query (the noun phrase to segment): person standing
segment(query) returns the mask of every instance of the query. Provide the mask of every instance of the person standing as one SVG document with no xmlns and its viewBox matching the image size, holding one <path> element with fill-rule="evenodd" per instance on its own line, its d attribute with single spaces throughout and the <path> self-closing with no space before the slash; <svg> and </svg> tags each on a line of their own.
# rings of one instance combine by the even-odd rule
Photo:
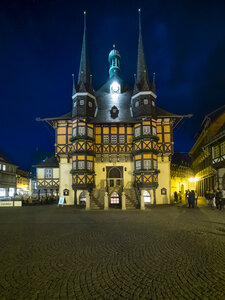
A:
<svg viewBox="0 0 225 300">
<path fill-rule="evenodd" d="M 197 191 L 194 192 L 195 198 L 195 204 L 197 208 L 197 200 L 198 198 Z"/>
<path fill-rule="evenodd" d="M 220 196 L 221 193 L 219 189 L 217 189 L 215 195 L 215 200 L 216 208 L 219 209 L 220 203 L 221 194 Z"/>
<path fill-rule="evenodd" d="M 225 190 L 223 187 L 221 194 L 221 201 L 220 210 L 222 210 L 225 204 Z"/>
<path fill-rule="evenodd" d="M 174 193 L 174 202 L 177 203 L 178 201 L 178 195 L 176 190 Z"/>
</svg>

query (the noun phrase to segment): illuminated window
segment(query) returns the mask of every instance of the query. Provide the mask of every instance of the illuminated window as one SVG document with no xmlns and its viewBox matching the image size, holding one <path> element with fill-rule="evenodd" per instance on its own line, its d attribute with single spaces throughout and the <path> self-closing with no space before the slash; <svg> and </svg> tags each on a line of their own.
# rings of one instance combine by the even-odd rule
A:
<svg viewBox="0 0 225 300">
<path fill-rule="evenodd" d="M 0 171 L 1 169 L 1 163 L 0 165 Z"/>
<path fill-rule="evenodd" d="M 73 161 L 72 163 L 72 167 L 75 171 L 76 167 L 76 161 Z"/>
<path fill-rule="evenodd" d="M 87 135 L 91 137 L 93 137 L 93 128 L 91 128 L 87 127 Z"/>
<path fill-rule="evenodd" d="M 221 148 L 221 155 L 224 155 L 225 153 L 225 141 L 223 142 L 222 142 L 220 146 Z"/>
<path fill-rule="evenodd" d="M 111 194 L 110 201 L 110 203 L 113 204 L 119 204 L 119 197 L 118 193 L 114 192 Z"/>
<path fill-rule="evenodd" d="M 151 160 L 144 160 L 144 169 L 147 170 L 151 169 Z"/>
<path fill-rule="evenodd" d="M 112 135 L 111 138 L 111 142 L 112 144 L 116 144 L 117 142 L 117 135 Z"/>
<path fill-rule="evenodd" d="M 93 103 L 89 101 L 88 104 L 91 109 L 93 107 Z"/>
<path fill-rule="evenodd" d="M 84 100 L 80 100 L 80 104 L 81 106 L 84 105 Z"/>
<path fill-rule="evenodd" d="M 6 165 L 3 165 L 2 170 L 5 171 L 6 171 Z"/>
<path fill-rule="evenodd" d="M 109 142 L 109 135 L 103 135 L 103 140 L 104 144 L 108 144 Z"/>
<path fill-rule="evenodd" d="M 217 145 L 213 147 L 214 151 L 214 158 L 218 158 L 219 156 L 219 145 Z"/>
<path fill-rule="evenodd" d="M 9 196 L 12 197 L 14 196 L 14 188 L 9 188 Z"/>
<path fill-rule="evenodd" d="M 138 107 L 139 105 L 139 101 L 136 101 L 135 103 L 135 107 Z"/>
<path fill-rule="evenodd" d="M 156 102 L 152 101 L 152 106 L 155 107 L 155 103 Z"/>
<path fill-rule="evenodd" d="M 144 99 L 144 105 L 147 105 L 148 103 L 148 99 Z"/>
<path fill-rule="evenodd" d="M 141 132 L 141 128 L 140 127 L 136 127 L 138 128 L 135 128 L 135 137 L 140 136 Z"/>
<path fill-rule="evenodd" d="M 151 196 L 149 192 L 148 191 L 144 191 L 143 194 L 145 204 L 146 203 L 150 203 L 151 201 Z"/>
<path fill-rule="evenodd" d="M 152 134 L 154 135 L 158 134 L 156 132 L 156 127 L 152 127 Z"/>
<path fill-rule="evenodd" d="M 157 169 L 158 165 L 157 160 L 153 160 L 153 163 L 154 169 Z"/>
<path fill-rule="evenodd" d="M 150 126 L 143 126 L 143 134 L 146 135 L 150 134 Z"/>
<path fill-rule="evenodd" d="M 78 135 L 82 136 L 85 135 L 85 127 L 84 126 L 80 126 L 78 129 Z"/>
<path fill-rule="evenodd" d="M 4 188 L 0 188 L 0 197 L 5 197 L 6 193 L 5 189 Z"/>
<path fill-rule="evenodd" d="M 78 169 L 85 169 L 85 162 L 83 161 L 78 161 Z"/>
<path fill-rule="evenodd" d="M 46 168 L 45 171 L 45 178 L 52 178 L 53 176 L 53 169 L 51 168 Z"/>
<path fill-rule="evenodd" d="M 136 169 L 141 169 L 141 160 L 137 160 L 136 163 Z"/>
<path fill-rule="evenodd" d="M 124 144 L 125 142 L 125 135 L 120 135 L 119 138 L 119 142 L 120 144 Z"/>
<path fill-rule="evenodd" d="M 87 169 L 89 170 L 93 170 L 93 162 L 91 161 L 87 161 Z"/>
<path fill-rule="evenodd" d="M 73 129 L 72 135 L 75 137 L 77 134 L 77 128 L 76 127 L 74 128 Z"/>
</svg>

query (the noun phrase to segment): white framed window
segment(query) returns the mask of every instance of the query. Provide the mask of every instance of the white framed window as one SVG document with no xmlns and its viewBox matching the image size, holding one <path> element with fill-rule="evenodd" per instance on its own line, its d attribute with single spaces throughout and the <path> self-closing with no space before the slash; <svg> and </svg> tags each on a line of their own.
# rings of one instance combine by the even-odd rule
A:
<svg viewBox="0 0 225 300">
<path fill-rule="evenodd" d="M 144 169 L 147 170 L 151 169 L 152 166 L 151 161 L 152 160 L 144 160 Z"/>
<path fill-rule="evenodd" d="M 12 197 L 14 196 L 14 188 L 9 188 L 9 196 Z"/>
<path fill-rule="evenodd" d="M 103 140 L 104 144 L 109 144 L 109 135 L 103 135 Z"/>
<path fill-rule="evenodd" d="M 72 169 L 75 170 L 76 170 L 76 161 L 73 161 L 72 164 Z"/>
<path fill-rule="evenodd" d="M 5 197 L 6 193 L 6 192 L 5 188 L 0 188 L 0 197 Z"/>
<path fill-rule="evenodd" d="M 151 196 L 149 192 L 148 191 L 144 191 L 143 194 L 145 204 L 146 203 L 151 203 Z"/>
<path fill-rule="evenodd" d="M 88 105 L 91 109 L 93 107 L 93 103 L 90 101 L 89 100 Z"/>
<path fill-rule="evenodd" d="M 125 135 L 119 135 L 119 142 L 120 144 L 124 144 L 125 142 Z"/>
<path fill-rule="evenodd" d="M 111 135 L 111 142 L 112 144 L 116 144 L 117 142 L 117 135 Z"/>
<path fill-rule="evenodd" d="M 79 104 L 82 106 L 83 104 L 84 106 L 84 100 L 82 100 L 84 99 L 80 100 Z"/>
<path fill-rule="evenodd" d="M 156 132 L 156 127 L 152 127 L 152 134 L 154 135 L 158 134 Z"/>
<path fill-rule="evenodd" d="M 45 168 L 45 178 L 53 178 L 53 169 L 51 168 Z"/>
<path fill-rule="evenodd" d="M 74 137 L 77 135 L 77 128 L 75 126 L 72 131 L 73 138 Z"/>
<path fill-rule="evenodd" d="M 136 101 L 135 103 L 135 107 L 139 107 L 139 101 Z"/>
<path fill-rule="evenodd" d="M 146 135 L 150 134 L 150 126 L 143 126 L 143 134 Z"/>
<path fill-rule="evenodd" d="M 136 163 L 136 169 L 141 169 L 141 160 L 137 160 Z"/>
<path fill-rule="evenodd" d="M 85 127 L 84 126 L 80 126 L 78 129 L 78 135 L 82 136 L 85 135 Z"/>
<path fill-rule="evenodd" d="M 141 127 L 140 126 L 136 128 L 135 129 L 135 137 L 140 136 L 141 132 Z"/>
<path fill-rule="evenodd" d="M 157 169 L 158 165 L 157 160 L 153 160 L 153 163 L 154 169 Z"/>
<path fill-rule="evenodd" d="M 113 204 L 119 204 L 119 197 L 118 193 L 114 192 L 111 194 L 110 201 L 110 203 Z"/>
<path fill-rule="evenodd" d="M 93 137 L 93 128 L 87 127 L 87 135 L 91 137 Z"/>
<path fill-rule="evenodd" d="M 87 161 L 87 169 L 89 170 L 93 170 L 93 162 L 91 161 Z"/>
<path fill-rule="evenodd" d="M 144 105 L 147 105 L 149 103 L 148 100 L 149 99 L 144 99 Z"/>
<path fill-rule="evenodd" d="M 78 169 L 85 169 L 85 161 L 78 161 Z"/>
<path fill-rule="evenodd" d="M 155 101 L 152 100 L 152 106 L 155 107 Z"/>
<path fill-rule="evenodd" d="M 6 165 L 3 165 L 2 168 L 3 171 L 6 171 Z"/>
</svg>

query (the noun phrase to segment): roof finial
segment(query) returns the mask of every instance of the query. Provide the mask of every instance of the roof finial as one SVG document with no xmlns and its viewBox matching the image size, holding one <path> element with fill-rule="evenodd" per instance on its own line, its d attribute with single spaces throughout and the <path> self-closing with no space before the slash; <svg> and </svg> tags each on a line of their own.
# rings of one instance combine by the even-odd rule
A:
<svg viewBox="0 0 225 300">
<path fill-rule="evenodd" d="M 155 84 L 155 79 L 156 73 L 154 71 L 153 76 L 153 84 Z"/>
<path fill-rule="evenodd" d="M 84 11 L 84 28 L 86 31 L 86 11 Z"/>
<path fill-rule="evenodd" d="M 138 11 L 139 17 L 139 32 L 141 32 L 141 10 L 139 7 Z"/>
<path fill-rule="evenodd" d="M 113 48 L 115 48 L 115 44 L 113 44 Z"/>
</svg>

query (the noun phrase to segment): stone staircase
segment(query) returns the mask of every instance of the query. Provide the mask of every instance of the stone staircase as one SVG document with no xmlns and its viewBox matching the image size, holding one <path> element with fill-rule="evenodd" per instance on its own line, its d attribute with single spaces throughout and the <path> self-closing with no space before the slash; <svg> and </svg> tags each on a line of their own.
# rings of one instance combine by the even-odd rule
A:
<svg viewBox="0 0 225 300">
<path fill-rule="evenodd" d="M 134 188 L 129 188 L 131 189 L 124 189 L 124 190 L 126 197 L 126 209 L 128 210 L 132 209 L 136 209 L 140 208 L 139 199 L 137 198 L 137 194 Z"/>
<path fill-rule="evenodd" d="M 94 188 L 92 194 L 90 206 L 91 210 L 99 210 L 104 209 L 104 200 L 105 190 L 103 189 L 97 190 L 99 189 Z"/>
</svg>

